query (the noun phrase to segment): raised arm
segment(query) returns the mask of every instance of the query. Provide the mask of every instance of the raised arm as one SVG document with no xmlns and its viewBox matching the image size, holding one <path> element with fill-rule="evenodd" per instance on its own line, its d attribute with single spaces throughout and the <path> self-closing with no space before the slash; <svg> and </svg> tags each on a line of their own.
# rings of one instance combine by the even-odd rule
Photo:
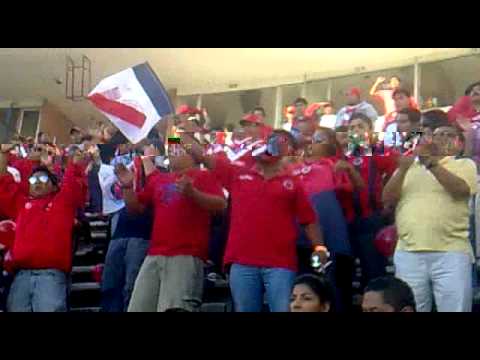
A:
<svg viewBox="0 0 480 360">
<path fill-rule="evenodd" d="M 14 181 L 14 179 L 7 170 L 8 157 L 8 153 L 12 148 L 7 145 L 1 145 L 0 152 L 0 214 L 14 220 L 18 215 L 19 211 L 23 208 L 29 195 L 22 190 L 22 186 Z"/>
<path fill-rule="evenodd" d="M 363 179 L 356 169 L 355 169 L 353 165 L 344 160 L 339 160 L 335 165 L 335 172 L 338 172 L 345 171 L 353 186 L 355 190 L 361 190 L 365 187 L 365 183 Z"/>
<path fill-rule="evenodd" d="M 371 96 L 375 96 L 377 92 L 378 88 L 379 85 L 386 80 L 385 77 L 378 77 L 370 90 L 370 94 Z"/>
<path fill-rule="evenodd" d="M 74 209 L 82 208 L 85 204 L 87 195 L 87 182 L 86 171 L 88 164 L 86 153 L 77 151 L 74 156 L 70 158 L 63 179 L 60 191 L 58 195 L 60 199 L 62 199 Z"/>
<path fill-rule="evenodd" d="M 439 163 L 439 157 L 434 155 L 438 152 L 434 144 L 428 144 L 416 148 L 417 153 L 421 163 L 434 175 L 437 180 L 452 197 L 457 200 L 468 199 L 473 194 L 472 189 L 476 188 L 476 167 L 473 162 L 470 169 L 465 168 L 465 172 L 452 173 Z"/>
<path fill-rule="evenodd" d="M 403 156 L 398 159 L 399 166 L 397 170 L 387 183 L 384 188 L 382 196 L 382 200 L 385 206 L 392 207 L 396 206 L 400 200 L 402 191 L 403 184 L 407 173 L 410 167 L 414 160 L 414 157 L 407 157 Z"/>
<path fill-rule="evenodd" d="M 227 206 L 227 202 L 223 196 L 211 194 L 201 190 L 198 187 L 194 186 L 192 179 L 184 175 L 176 184 L 178 191 L 185 196 L 191 199 L 198 205 L 204 209 L 212 212 L 223 211 Z"/>
<path fill-rule="evenodd" d="M 139 199 L 138 195 L 134 190 L 134 174 L 129 170 L 122 164 L 119 164 L 115 169 L 115 173 L 122 186 L 123 194 L 124 199 L 128 210 L 133 213 L 141 213 L 145 211 L 146 207 Z M 147 180 L 147 185 L 143 196 L 147 199 L 149 195 L 146 192 L 148 187 L 148 178 Z"/>
</svg>

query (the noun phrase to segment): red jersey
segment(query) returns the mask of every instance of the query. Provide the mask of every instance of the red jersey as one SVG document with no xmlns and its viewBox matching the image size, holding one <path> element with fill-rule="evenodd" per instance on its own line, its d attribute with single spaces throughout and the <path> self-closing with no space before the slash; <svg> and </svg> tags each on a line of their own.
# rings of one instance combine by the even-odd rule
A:
<svg viewBox="0 0 480 360">
<path fill-rule="evenodd" d="M 84 205 L 86 197 L 86 187 L 85 170 L 82 166 L 70 164 L 67 169 L 59 192 L 42 198 L 34 199 L 29 198 L 23 191 L 21 185 L 14 182 L 13 178 L 9 175 L 0 176 L 0 203 L 6 203 L 10 205 L 15 213 L 11 218 L 16 218 L 16 232 L 12 250 L 13 264 L 14 269 L 55 269 L 67 272 L 71 272 L 72 260 L 72 233 L 76 211 Z"/>
<path fill-rule="evenodd" d="M 473 122 L 480 121 L 480 112 L 476 111 L 476 110 L 471 101 L 470 96 L 463 96 L 459 98 L 459 99 L 449 111 L 448 116 L 450 123 L 456 123 L 457 116 L 462 116 L 468 118 Z"/>
<path fill-rule="evenodd" d="M 345 194 L 340 197 L 341 204 L 344 209 L 346 218 L 349 222 L 353 221 L 356 217 L 365 218 L 369 217 L 382 208 L 382 203 L 381 199 L 383 190 L 384 181 L 393 174 L 397 166 L 397 155 L 392 155 L 388 156 L 377 155 L 369 156 L 363 156 L 359 159 L 351 156 L 347 157 L 347 161 L 353 165 L 360 174 L 366 186 L 362 191 L 351 194 Z"/>
<path fill-rule="evenodd" d="M 217 156 L 216 166 L 213 172 L 230 194 L 232 201 L 230 231 L 224 261 L 226 265 L 234 263 L 251 266 L 284 268 L 296 271 L 297 266 L 296 243 L 298 234 L 297 221 L 303 225 L 315 223 L 315 215 L 308 198 L 298 179 L 286 171 L 270 179 L 265 179 L 255 168 L 239 167 L 233 165 Z"/>
<path fill-rule="evenodd" d="M 154 219 L 152 236 L 148 254 L 153 256 L 157 255 L 168 256 L 189 255 L 208 260 L 208 246 L 211 215 L 209 211 L 202 208 L 193 200 L 180 194 L 175 187 L 175 182 L 183 175 L 176 173 L 163 173 L 156 171 L 148 176 L 144 190 L 138 194 L 139 201 L 145 205 L 151 205 L 154 213 Z M 220 186 L 210 172 L 196 169 L 191 169 L 185 174 L 193 179 L 193 186 L 204 193 L 223 197 L 224 195 Z"/>
</svg>

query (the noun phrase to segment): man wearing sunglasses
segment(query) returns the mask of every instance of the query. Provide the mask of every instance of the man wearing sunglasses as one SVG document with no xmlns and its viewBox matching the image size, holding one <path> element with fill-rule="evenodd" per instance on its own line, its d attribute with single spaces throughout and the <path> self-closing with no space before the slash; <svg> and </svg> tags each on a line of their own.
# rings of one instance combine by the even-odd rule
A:
<svg viewBox="0 0 480 360">
<path fill-rule="evenodd" d="M 77 209 L 83 206 L 86 198 L 85 171 L 86 164 L 82 153 L 78 152 L 70 159 L 62 184 L 58 183 L 54 175 L 45 167 L 39 167 L 34 170 L 28 180 L 29 190 L 26 194 L 23 187 L 14 181 L 11 175 L 6 172 L 6 157 L 7 147 L 2 145 L 0 156 L 0 203 L 9 204 L 15 214 L 14 218 L 16 223 L 15 238 L 11 252 L 15 274 L 7 303 L 7 311 L 12 312 L 48 312 L 67 311 L 67 274 L 71 271 L 72 263 L 72 230 Z"/>
<path fill-rule="evenodd" d="M 291 134 L 283 130 L 275 130 L 268 140 L 251 153 L 255 161 L 254 166 L 236 166 L 220 156 L 205 156 L 201 148 L 195 145 L 193 138 L 187 132 L 182 135 L 182 143 L 186 145 L 197 160 L 203 162 L 214 174 L 231 196 L 231 219 L 228 239 L 224 262 L 230 269 L 230 284 L 236 312 L 258 312 L 262 311 L 265 288 L 269 308 L 271 312 L 288 312 L 290 295 L 297 269 L 296 243 L 297 235 L 297 221 L 305 227 L 307 236 L 311 243 L 315 253 L 324 265 L 328 259 L 328 251 L 318 230 L 315 214 L 299 180 L 287 171 L 282 159 L 291 153 L 295 142 Z"/>
<path fill-rule="evenodd" d="M 153 171 L 146 179 L 145 188 L 140 192 L 134 192 L 133 187 L 134 175 L 122 165 L 116 166 L 116 174 L 123 187 L 123 194 L 128 210 L 133 213 L 142 213 L 149 207 L 153 212 L 153 230 L 147 255 L 136 279 L 131 300 L 127 312 L 163 312 L 170 311 L 194 312 L 199 311 L 202 300 L 204 275 L 204 263 L 208 258 L 208 243 L 211 217 L 213 213 L 223 211 L 227 206 L 221 189 L 214 177 L 207 171 L 203 171 L 176 138 L 170 138 L 168 142 L 169 173 L 163 173 L 158 170 Z M 195 126 L 193 122 L 187 120 L 186 123 Z"/>
<path fill-rule="evenodd" d="M 475 163 L 471 159 L 457 158 L 465 141 L 455 126 L 442 126 L 435 129 L 431 141 L 423 141 L 415 150 L 415 157 L 400 157 L 399 168 L 384 188 L 383 201 L 397 205 L 396 222 L 398 233 L 398 243 L 394 257 L 397 277 L 405 281 L 413 289 L 418 312 L 429 312 L 432 308 L 432 294 L 435 299 L 435 303 L 439 312 L 470 312 L 472 305 L 472 275 L 473 253 L 469 238 L 469 200 L 477 191 Z"/>
</svg>

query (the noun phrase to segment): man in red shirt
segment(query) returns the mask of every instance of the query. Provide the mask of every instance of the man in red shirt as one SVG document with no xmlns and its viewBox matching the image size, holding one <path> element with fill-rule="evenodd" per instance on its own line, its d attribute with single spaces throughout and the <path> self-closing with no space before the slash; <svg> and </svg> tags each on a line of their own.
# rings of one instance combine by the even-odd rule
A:
<svg viewBox="0 0 480 360">
<path fill-rule="evenodd" d="M 154 220 L 152 237 L 148 253 L 138 275 L 128 310 L 130 312 L 198 311 L 202 302 L 204 273 L 204 263 L 208 258 L 208 247 L 211 213 L 224 210 L 227 206 L 220 186 L 212 174 L 197 167 L 193 159 L 180 144 L 168 144 L 170 173 L 162 173 L 156 170 L 148 176 L 144 190 L 137 194 L 133 191 L 133 174 L 121 165 L 117 167 L 116 173 L 123 186 L 123 193 L 128 209 L 134 212 L 143 212 L 147 206 L 152 207 Z"/>
<path fill-rule="evenodd" d="M 375 144 L 370 144 L 371 155 L 361 149 L 355 149 L 347 157 L 348 162 L 353 165 L 355 169 L 361 176 L 366 186 L 359 191 L 354 191 L 353 196 L 346 200 L 342 201 L 345 207 L 352 247 L 355 255 L 360 259 L 363 277 L 362 282 L 364 286 L 372 279 L 385 274 L 385 259 L 375 248 L 373 242 L 377 233 L 384 225 L 384 220 L 381 215 L 382 207 L 381 196 L 384 182 L 392 175 L 397 166 L 397 156 L 380 154 L 376 152 Z M 362 137 L 372 138 L 373 125 L 371 120 L 363 114 L 353 114 L 349 126 L 349 133 Z"/>
<path fill-rule="evenodd" d="M 459 98 L 459 99 L 449 111 L 448 116 L 449 122 L 454 123 L 460 121 L 460 126 L 464 117 L 469 122 L 480 122 L 480 81 L 469 86 L 465 91 L 465 95 Z"/>
<path fill-rule="evenodd" d="M 77 152 L 69 164 L 65 172 L 62 184 L 58 184 L 56 177 L 45 167 L 35 168 L 28 180 L 29 184 L 29 194 L 25 193 L 23 187 L 14 181 L 13 177 L 6 171 L 7 148 L 3 146 L 0 155 L 0 203 L 9 204 L 13 210 L 16 223 L 15 238 L 11 252 L 15 274 L 8 298 L 7 307 L 8 312 L 48 312 L 67 311 L 67 274 L 71 271 L 72 263 L 72 233 L 76 211 L 85 203 L 86 195 L 85 163 L 83 154 Z"/>
<path fill-rule="evenodd" d="M 249 168 L 235 166 L 221 157 L 205 157 L 198 147 L 191 146 L 192 153 L 209 167 L 230 194 L 232 202 L 229 236 L 224 261 L 225 265 L 230 266 L 230 283 L 236 312 L 261 312 L 265 289 L 270 312 L 289 312 L 289 299 L 297 269 L 296 244 L 297 234 L 297 222 L 305 226 L 306 233 L 313 245 L 315 251 L 314 255 L 319 256 L 324 264 L 327 259 L 327 250 L 323 243 L 323 239 L 317 228 L 315 215 L 305 191 L 297 179 L 285 169 L 281 159 L 290 152 L 294 142 L 292 135 L 283 130 L 275 130 L 263 148 L 254 151 L 255 165 Z M 187 135 L 181 138 L 184 143 L 193 145 L 192 138 Z"/>
</svg>

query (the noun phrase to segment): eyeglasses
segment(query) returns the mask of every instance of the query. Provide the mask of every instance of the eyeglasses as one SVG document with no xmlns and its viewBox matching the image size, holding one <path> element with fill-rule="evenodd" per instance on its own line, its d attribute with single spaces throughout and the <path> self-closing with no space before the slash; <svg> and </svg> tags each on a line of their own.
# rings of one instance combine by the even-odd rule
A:
<svg viewBox="0 0 480 360">
<path fill-rule="evenodd" d="M 29 183 L 32 185 L 34 185 L 38 183 L 47 184 L 49 180 L 49 177 L 46 175 L 41 175 L 39 176 L 33 176 L 29 178 Z"/>
</svg>

